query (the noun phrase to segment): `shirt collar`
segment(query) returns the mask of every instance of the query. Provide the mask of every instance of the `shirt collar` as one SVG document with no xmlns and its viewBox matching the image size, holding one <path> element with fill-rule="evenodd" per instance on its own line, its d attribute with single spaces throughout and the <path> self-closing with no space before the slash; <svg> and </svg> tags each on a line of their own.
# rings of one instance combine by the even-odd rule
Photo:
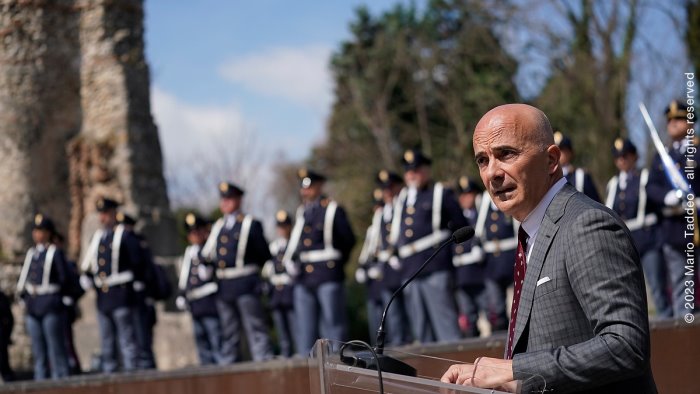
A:
<svg viewBox="0 0 700 394">
<path fill-rule="evenodd" d="M 540 201 L 533 211 L 528 215 L 522 223 L 522 227 L 531 239 L 536 235 L 542 222 L 547 209 L 551 202 L 559 191 L 563 188 L 567 181 L 566 178 L 562 177 L 552 186 Z"/>
</svg>

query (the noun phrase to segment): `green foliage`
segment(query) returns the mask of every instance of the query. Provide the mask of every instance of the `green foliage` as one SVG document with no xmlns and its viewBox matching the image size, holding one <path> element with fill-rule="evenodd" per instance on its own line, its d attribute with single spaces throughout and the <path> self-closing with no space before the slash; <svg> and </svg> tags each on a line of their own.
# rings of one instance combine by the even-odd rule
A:
<svg viewBox="0 0 700 394">
<path fill-rule="evenodd" d="M 575 162 L 588 168 L 597 182 L 599 191 L 603 190 L 604 182 L 612 175 L 614 168 L 612 160 L 607 160 L 608 156 L 601 156 L 601 152 L 608 152 L 615 138 L 628 135 L 624 111 L 626 105 L 633 45 L 637 32 L 637 18 L 639 6 L 637 1 L 613 2 L 580 0 L 577 5 L 567 2 L 565 19 L 572 33 L 565 54 L 552 59 L 552 74 L 534 103 L 546 113 L 555 129 L 561 131 L 572 139 L 576 155 Z M 561 37 L 552 37 L 551 42 L 559 41 Z M 595 160 L 601 157 L 605 160 Z"/>
</svg>

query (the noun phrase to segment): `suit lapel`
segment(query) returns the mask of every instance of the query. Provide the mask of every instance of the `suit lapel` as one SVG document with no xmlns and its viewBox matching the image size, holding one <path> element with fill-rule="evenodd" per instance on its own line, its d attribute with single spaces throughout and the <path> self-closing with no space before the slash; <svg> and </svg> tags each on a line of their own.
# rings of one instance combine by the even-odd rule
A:
<svg viewBox="0 0 700 394">
<path fill-rule="evenodd" d="M 513 349 L 515 349 L 528 323 L 534 299 L 536 284 L 539 279 L 544 263 L 553 240 L 559 228 L 558 221 L 563 215 L 566 204 L 569 199 L 576 191 L 570 184 L 566 184 L 555 196 L 548 208 L 535 238 L 535 243 L 530 258 L 527 262 L 527 267 L 520 300 L 515 332 Z"/>
</svg>

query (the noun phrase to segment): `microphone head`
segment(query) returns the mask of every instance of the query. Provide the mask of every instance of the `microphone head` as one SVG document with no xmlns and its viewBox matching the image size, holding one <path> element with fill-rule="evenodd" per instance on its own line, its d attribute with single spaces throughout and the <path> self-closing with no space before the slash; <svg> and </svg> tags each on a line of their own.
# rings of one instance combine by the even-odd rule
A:
<svg viewBox="0 0 700 394">
<path fill-rule="evenodd" d="M 452 239 L 456 244 L 462 243 L 474 237 L 475 233 L 474 228 L 470 226 L 465 226 L 453 232 Z"/>
</svg>

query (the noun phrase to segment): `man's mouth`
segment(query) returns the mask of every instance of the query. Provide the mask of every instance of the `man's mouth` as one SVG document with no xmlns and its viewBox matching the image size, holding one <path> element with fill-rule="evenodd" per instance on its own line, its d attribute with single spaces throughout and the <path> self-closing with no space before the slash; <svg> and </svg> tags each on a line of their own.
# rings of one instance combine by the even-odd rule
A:
<svg viewBox="0 0 700 394">
<path fill-rule="evenodd" d="M 501 200 L 506 200 L 507 198 L 516 188 L 517 187 L 513 186 L 511 187 L 503 187 L 498 189 L 494 189 L 493 194 L 493 195 Z"/>
</svg>

